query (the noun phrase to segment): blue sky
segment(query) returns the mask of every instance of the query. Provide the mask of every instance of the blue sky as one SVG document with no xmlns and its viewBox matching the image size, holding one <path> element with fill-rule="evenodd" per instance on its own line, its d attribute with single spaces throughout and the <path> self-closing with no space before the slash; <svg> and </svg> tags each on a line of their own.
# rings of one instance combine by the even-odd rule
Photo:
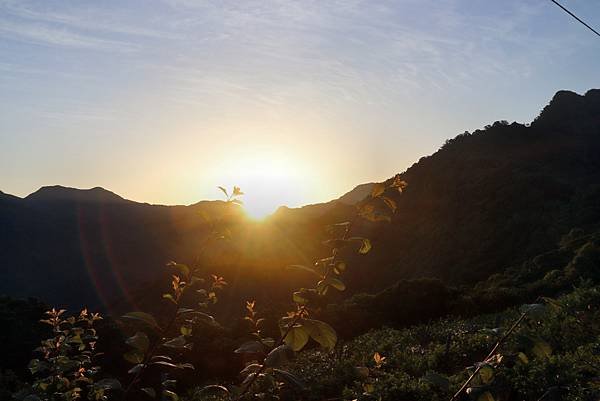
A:
<svg viewBox="0 0 600 401">
<path fill-rule="evenodd" d="M 385 179 L 438 149 L 445 139 L 501 119 L 530 122 L 558 89 L 570 89 L 581 93 L 600 84 L 600 40 L 547 0 L 527 0 L 263 1 L 26 1 L 0 0 L 0 190 L 23 196 L 43 185 L 60 184 L 85 188 L 103 186 L 129 198 L 154 203 L 187 203 L 220 196 L 214 186 L 240 184 L 256 202 L 299 204 L 321 201 L 336 197 L 362 182 Z M 592 0 L 562 0 L 565 5 L 596 27 L 600 27 L 600 3 Z"/>
</svg>

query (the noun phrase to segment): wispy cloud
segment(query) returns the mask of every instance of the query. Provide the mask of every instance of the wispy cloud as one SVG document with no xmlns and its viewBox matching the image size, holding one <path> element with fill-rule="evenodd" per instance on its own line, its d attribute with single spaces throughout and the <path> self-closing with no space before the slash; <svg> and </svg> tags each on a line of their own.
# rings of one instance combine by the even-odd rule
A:
<svg viewBox="0 0 600 401">
<path fill-rule="evenodd" d="M 147 21 L 143 20 L 139 23 L 129 15 L 125 14 L 121 16 L 113 10 L 88 7 L 83 8 L 63 7 L 57 10 L 52 8 L 50 3 L 40 2 L 5 0 L 0 0 L 0 37 L 35 44 L 69 48 L 90 49 L 105 51 L 124 52 L 131 52 L 140 50 L 145 44 L 142 40 L 169 40 L 182 39 L 176 33 L 150 27 Z"/>
<path fill-rule="evenodd" d="M 86 8 L 85 10 L 63 10 L 59 12 L 50 10 L 40 11 L 40 7 L 35 7 L 31 4 L 24 1 L 4 0 L 0 0 L 0 7 L 4 12 L 13 16 L 32 21 L 49 23 L 62 25 L 70 28 L 92 32 L 127 35 L 154 38 L 171 39 L 181 39 L 181 36 L 173 32 L 145 27 L 132 25 L 130 19 L 125 21 L 121 20 L 114 20 L 114 12 L 107 12 L 107 10 Z"/>
<path fill-rule="evenodd" d="M 9 21 L 0 21 L 0 35 L 6 38 L 22 41 L 35 44 L 50 45 L 71 48 L 90 49 L 125 52 L 135 51 L 139 47 L 134 44 L 121 41 L 105 39 L 70 31 L 64 28 L 55 28 L 39 24 L 29 23 L 16 23 Z"/>
</svg>

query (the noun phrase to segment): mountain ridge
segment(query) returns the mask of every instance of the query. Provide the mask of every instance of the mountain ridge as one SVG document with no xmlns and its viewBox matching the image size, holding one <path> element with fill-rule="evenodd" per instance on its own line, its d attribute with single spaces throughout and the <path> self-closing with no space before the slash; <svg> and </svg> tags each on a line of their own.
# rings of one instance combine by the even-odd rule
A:
<svg viewBox="0 0 600 401">
<path fill-rule="evenodd" d="M 458 285 L 476 282 L 553 248 L 564 234 L 573 228 L 592 229 L 600 224 L 600 159 L 600 106 L 598 89 L 582 95 L 558 92 L 530 126 L 499 121 L 474 132 L 461 134 L 449 140 L 436 152 L 422 158 L 399 175 L 409 184 L 402 194 L 388 194 L 398 206 L 390 224 L 361 221 L 355 225 L 352 235 L 369 237 L 373 245 L 372 252 L 363 256 L 347 255 L 349 269 L 345 274 L 348 295 L 363 291 L 378 291 L 401 279 L 433 277 Z M 164 264 L 170 260 L 196 263 L 198 245 L 209 230 L 197 210 L 214 204 L 200 204 L 196 207 L 158 206 L 133 202 L 55 202 L 52 208 L 28 209 L 18 202 L 6 202 L 0 197 L 0 260 L 16 269 L 0 270 L 0 291 L 15 295 L 37 295 L 51 303 L 101 305 L 117 298 L 126 299 L 138 289 L 165 278 Z M 357 209 L 337 199 L 331 202 L 294 209 L 281 209 L 261 225 L 246 222 L 239 215 L 235 223 L 239 241 L 209 263 L 214 272 L 226 277 L 240 299 L 257 293 L 256 288 L 268 288 L 260 292 L 261 302 L 279 301 L 288 294 L 288 287 L 297 286 L 301 279 L 281 269 L 288 264 L 310 263 L 326 251 L 320 243 L 327 238 L 324 226 L 350 219 Z M 154 300 L 150 291 L 141 292 Z"/>
</svg>

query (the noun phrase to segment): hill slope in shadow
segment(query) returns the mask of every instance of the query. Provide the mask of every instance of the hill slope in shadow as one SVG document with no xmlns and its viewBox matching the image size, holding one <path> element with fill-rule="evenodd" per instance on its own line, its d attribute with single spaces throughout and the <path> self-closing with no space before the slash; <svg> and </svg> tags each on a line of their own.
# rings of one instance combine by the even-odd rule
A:
<svg viewBox="0 0 600 401">
<path fill-rule="evenodd" d="M 457 136 L 432 155 L 422 158 L 400 175 L 409 185 L 403 194 L 396 197 L 398 208 L 391 223 L 360 223 L 355 234 L 371 237 L 374 249 L 367 255 L 358 257 L 349 255 L 348 292 L 378 291 L 401 279 L 421 277 L 436 277 L 453 284 L 472 283 L 554 248 L 561 237 L 573 228 L 597 229 L 600 219 L 600 90 L 592 90 L 583 95 L 562 91 L 557 93 L 535 121 L 528 125 L 498 122 L 481 130 Z M 134 305 L 146 297 L 155 296 L 167 274 L 163 264 L 171 259 L 194 264 L 202 239 L 209 229 L 201 214 L 217 216 L 223 212 L 223 202 L 202 202 L 189 206 L 158 206 L 129 201 L 99 187 L 85 191 L 50 186 L 22 199 L 0 193 L 0 293 L 18 296 L 35 295 L 51 303 L 66 305 L 110 305 L 116 300 Z M 368 194 L 369 183 L 364 185 L 337 201 L 294 209 L 282 208 L 263 224 L 247 221 L 241 212 L 233 217 L 236 240 L 218 249 L 220 256 L 211 259 L 207 270 L 225 276 L 230 283 L 229 291 L 232 303 L 257 293 L 266 300 L 289 300 L 288 288 L 306 280 L 283 270 L 283 265 L 308 262 L 328 251 L 319 244 L 326 236 L 325 225 L 348 219 L 355 211 L 353 203 Z"/>
</svg>

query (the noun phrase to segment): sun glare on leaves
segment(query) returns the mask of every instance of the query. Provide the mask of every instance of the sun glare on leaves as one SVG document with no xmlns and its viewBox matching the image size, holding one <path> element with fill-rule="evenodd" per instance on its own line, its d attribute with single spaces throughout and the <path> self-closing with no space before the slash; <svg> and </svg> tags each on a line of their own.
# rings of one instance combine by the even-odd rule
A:
<svg viewBox="0 0 600 401">
<path fill-rule="evenodd" d="M 237 187 L 239 191 L 243 191 L 243 196 L 239 197 L 242 206 L 249 217 L 256 220 L 261 220 L 275 212 L 281 206 L 297 207 L 306 204 L 314 188 L 309 185 L 312 181 L 308 169 L 298 162 L 264 154 L 238 158 L 233 162 L 227 163 L 225 167 L 214 173 L 220 175 L 219 182 L 225 183 L 224 188 L 232 188 Z"/>
</svg>

